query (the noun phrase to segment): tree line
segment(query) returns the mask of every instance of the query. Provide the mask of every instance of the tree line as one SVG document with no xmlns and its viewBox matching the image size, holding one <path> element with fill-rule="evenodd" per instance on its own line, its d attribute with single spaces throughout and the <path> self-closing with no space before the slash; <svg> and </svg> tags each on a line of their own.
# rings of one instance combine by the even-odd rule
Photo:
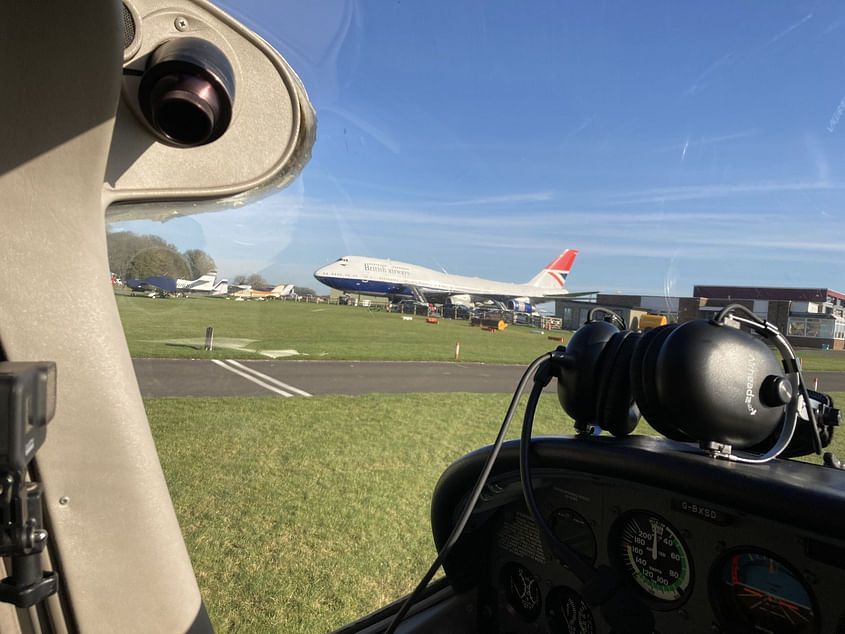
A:
<svg viewBox="0 0 845 634">
<path fill-rule="evenodd" d="M 214 259 L 202 249 L 192 249 L 180 252 L 176 246 L 156 235 L 142 235 L 129 231 L 109 231 L 107 235 L 108 257 L 111 272 L 124 281 L 133 278 L 142 279 L 154 276 L 163 276 L 193 280 L 217 270 Z M 273 287 L 260 274 L 254 273 L 250 275 L 239 275 L 230 280 L 231 285 L 248 285 L 254 288 L 262 288 Z M 293 291 L 299 295 L 317 295 L 312 288 L 295 286 Z"/>
<path fill-rule="evenodd" d="M 181 253 L 176 246 L 156 235 L 140 235 L 130 231 L 119 231 L 107 233 L 108 258 L 111 272 L 124 280 L 135 278 L 142 279 L 153 276 L 165 276 L 186 279 L 195 279 L 205 274 L 216 271 L 216 265 L 212 257 L 201 249 L 191 249 Z"/>
</svg>

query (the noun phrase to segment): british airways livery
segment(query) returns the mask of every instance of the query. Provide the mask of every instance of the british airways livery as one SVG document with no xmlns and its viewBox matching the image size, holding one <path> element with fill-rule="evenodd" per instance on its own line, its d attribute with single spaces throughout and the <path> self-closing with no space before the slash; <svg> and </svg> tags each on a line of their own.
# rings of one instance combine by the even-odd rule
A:
<svg viewBox="0 0 845 634">
<path fill-rule="evenodd" d="M 316 279 L 327 286 L 349 293 L 383 296 L 393 299 L 411 297 L 423 302 L 447 303 L 468 305 L 473 302 L 493 300 L 506 303 L 508 309 L 532 313 L 532 303 L 547 301 L 567 295 L 573 297 L 563 288 L 578 250 L 567 249 L 563 252 L 529 281 L 523 284 L 503 282 L 450 274 L 403 262 L 359 256 L 345 256 L 313 273 Z"/>
</svg>

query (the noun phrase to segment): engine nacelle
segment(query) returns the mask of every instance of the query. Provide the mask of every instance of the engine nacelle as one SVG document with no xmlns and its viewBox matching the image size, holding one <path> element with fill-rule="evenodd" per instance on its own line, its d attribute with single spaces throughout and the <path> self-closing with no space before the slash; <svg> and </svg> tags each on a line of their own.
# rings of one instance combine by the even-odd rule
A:
<svg viewBox="0 0 845 634">
<path fill-rule="evenodd" d="M 448 297 L 447 304 L 464 306 L 470 308 L 472 308 L 473 305 L 471 297 L 469 294 L 456 294 Z"/>
<path fill-rule="evenodd" d="M 507 301 L 506 305 L 508 309 L 518 312 L 531 313 L 533 312 L 533 307 L 528 298 L 516 298 Z"/>
</svg>

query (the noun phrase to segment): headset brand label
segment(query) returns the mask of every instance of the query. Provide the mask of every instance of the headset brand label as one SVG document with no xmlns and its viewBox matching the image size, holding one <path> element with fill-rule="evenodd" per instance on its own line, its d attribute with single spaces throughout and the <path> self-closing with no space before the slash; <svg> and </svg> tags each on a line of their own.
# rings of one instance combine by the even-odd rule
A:
<svg viewBox="0 0 845 634">
<path fill-rule="evenodd" d="M 755 396 L 754 391 L 756 367 L 756 361 L 754 355 L 749 355 L 748 360 L 747 368 L 745 400 L 746 407 L 750 415 L 754 416 L 758 411 L 753 407 L 752 402 Z"/>
</svg>

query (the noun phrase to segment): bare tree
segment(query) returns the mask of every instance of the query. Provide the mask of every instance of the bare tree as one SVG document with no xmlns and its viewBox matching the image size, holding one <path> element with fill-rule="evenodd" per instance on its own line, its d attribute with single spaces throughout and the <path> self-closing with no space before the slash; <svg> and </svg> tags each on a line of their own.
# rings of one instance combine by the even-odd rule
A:
<svg viewBox="0 0 845 634">
<path fill-rule="evenodd" d="M 198 249 L 192 249 L 185 252 L 184 255 L 189 268 L 189 278 L 194 279 L 211 272 L 216 272 L 217 267 L 212 257 L 202 250 Z"/>
<path fill-rule="evenodd" d="M 140 235 L 130 231 L 117 231 L 107 233 L 107 244 L 110 270 L 122 279 L 143 278 L 160 275 L 178 278 L 196 279 L 205 274 L 216 270 L 216 265 L 212 257 L 201 249 L 190 249 L 183 254 L 173 245 L 157 235 Z"/>
<path fill-rule="evenodd" d="M 246 283 L 255 288 L 263 288 L 271 286 L 260 274 L 254 273 L 246 278 Z"/>
<path fill-rule="evenodd" d="M 127 268 L 127 278 L 144 278 L 152 276 L 166 276 L 176 278 L 186 278 L 189 273 L 189 268 L 184 256 L 173 248 L 156 246 L 142 250 L 133 257 Z"/>
<path fill-rule="evenodd" d="M 139 235 L 129 231 L 107 233 L 107 244 L 110 270 L 123 280 L 135 277 L 148 277 L 152 275 L 187 276 L 189 269 L 184 258 L 175 246 L 156 235 Z"/>
</svg>

